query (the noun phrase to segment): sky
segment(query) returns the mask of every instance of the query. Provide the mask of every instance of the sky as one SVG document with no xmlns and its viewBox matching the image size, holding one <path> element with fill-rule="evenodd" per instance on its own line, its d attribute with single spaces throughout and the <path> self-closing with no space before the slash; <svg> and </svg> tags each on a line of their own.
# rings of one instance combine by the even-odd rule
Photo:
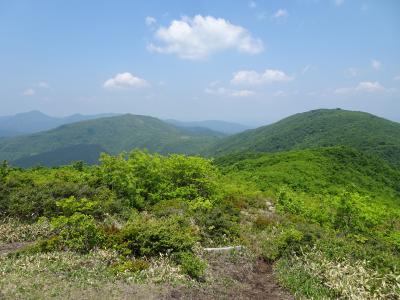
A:
<svg viewBox="0 0 400 300">
<path fill-rule="evenodd" d="M 0 0 L 0 115 L 8 115 L 37 109 L 52 116 L 63 116 L 72 114 L 129 113 L 182 120 L 226 120 L 251 125 L 267 124 L 292 114 L 319 108 L 339 108 L 365 111 L 400 122 L 400 0 L 316 0 L 268 1 L 226 0 L 167 1 L 39 0 Z"/>
</svg>

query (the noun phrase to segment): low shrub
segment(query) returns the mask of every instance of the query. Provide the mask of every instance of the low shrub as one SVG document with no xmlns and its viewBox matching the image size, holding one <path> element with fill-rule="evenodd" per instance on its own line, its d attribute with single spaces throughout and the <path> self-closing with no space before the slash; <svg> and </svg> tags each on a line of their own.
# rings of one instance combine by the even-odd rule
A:
<svg viewBox="0 0 400 300">
<path fill-rule="evenodd" d="M 185 219 L 177 217 L 155 219 L 148 216 L 139 215 L 133 221 L 129 221 L 112 239 L 112 246 L 122 253 L 137 256 L 153 256 L 162 253 L 172 253 L 186 251 L 190 251 L 194 245 L 198 238 L 193 228 L 189 225 Z"/>
<path fill-rule="evenodd" d="M 142 271 L 147 269 L 150 267 L 150 263 L 147 261 L 143 259 L 132 259 L 130 260 L 125 260 L 113 266 L 112 266 L 111 270 L 115 273 L 119 273 L 130 272 L 134 273 Z"/>
<path fill-rule="evenodd" d="M 281 257 L 285 253 L 291 251 L 295 251 L 299 249 L 304 236 L 302 232 L 292 227 L 289 227 L 280 229 L 273 228 L 270 235 L 262 243 L 262 255 L 265 260 L 269 261 L 273 261 Z"/>
<path fill-rule="evenodd" d="M 69 217 L 62 216 L 55 218 L 51 221 L 52 226 L 53 226 L 58 238 L 60 248 L 80 252 L 87 252 L 96 247 L 101 247 L 104 242 L 104 234 L 97 225 L 93 217 L 79 213 L 75 213 Z"/>
<path fill-rule="evenodd" d="M 184 273 L 197 280 L 201 279 L 204 275 L 204 272 L 206 268 L 206 263 L 202 260 L 192 253 L 188 252 L 183 252 L 178 255 L 178 261 L 181 266 L 183 273 Z"/>
</svg>

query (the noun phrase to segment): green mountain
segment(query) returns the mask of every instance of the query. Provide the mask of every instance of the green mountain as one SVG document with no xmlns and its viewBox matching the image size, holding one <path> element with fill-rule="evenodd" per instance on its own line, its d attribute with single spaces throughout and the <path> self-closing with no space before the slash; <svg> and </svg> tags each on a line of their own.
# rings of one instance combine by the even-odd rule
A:
<svg viewBox="0 0 400 300">
<path fill-rule="evenodd" d="M 358 193 L 369 196 L 371 201 L 382 203 L 390 203 L 400 207 L 400 170 L 378 157 L 369 155 L 354 149 L 343 147 L 328 147 L 322 148 L 273 153 L 247 153 L 233 154 L 217 158 L 216 162 L 226 174 L 230 174 L 245 181 L 263 191 L 276 195 L 282 187 L 286 186 L 297 192 L 312 195 L 334 195 L 339 194 L 344 190 Z"/>
<path fill-rule="evenodd" d="M 400 166 L 400 124 L 367 113 L 337 109 L 321 109 L 293 115 L 273 124 L 247 131 L 225 138 L 205 152 L 210 155 L 219 156 L 231 153 L 246 152 L 275 152 L 302 149 L 343 145 L 376 155 L 390 162 L 395 165 Z"/>
<path fill-rule="evenodd" d="M 21 136 L 10 138 L 4 138 L 0 140 L 0 160 L 16 161 L 16 160 L 75 145 L 98 145 L 111 154 L 115 154 L 135 148 L 145 148 L 152 152 L 169 153 L 173 152 L 190 154 L 198 153 L 219 139 L 220 134 L 207 131 L 206 133 L 200 132 L 193 132 L 182 129 L 152 117 L 126 114 L 126 115 L 85 121 L 64 125 L 52 130 L 25 136 Z"/>
<path fill-rule="evenodd" d="M 186 122 L 171 119 L 165 120 L 165 121 L 174 125 L 178 127 L 189 128 L 206 128 L 215 131 L 220 132 L 227 135 L 230 135 L 245 131 L 246 130 L 251 128 L 241 124 L 231 122 L 215 120 L 196 121 Z"/>
<path fill-rule="evenodd" d="M 99 156 L 103 152 L 107 152 L 100 146 L 96 145 L 92 145 L 80 144 L 56 149 L 51 151 L 45 152 L 35 155 L 24 157 L 11 162 L 11 165 L 26 168 L 37 166 L 44 166 L 49 167 L 67 165 L 72 163 L 75 161 L 83 161 L 89 164 L 93 165 L 98 163 Z"/>
</svg>

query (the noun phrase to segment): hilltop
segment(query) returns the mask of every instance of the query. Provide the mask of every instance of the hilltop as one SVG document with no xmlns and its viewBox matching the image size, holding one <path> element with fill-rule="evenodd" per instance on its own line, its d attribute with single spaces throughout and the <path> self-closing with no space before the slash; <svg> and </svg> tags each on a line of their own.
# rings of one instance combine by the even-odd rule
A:
<svg viewBox="0 0 400 300">
<path fill-rule="evenodd" d="M 11 161 L 36 155 L 66 147 L 80 145 L 97 145 L 109 153 L 114 154 L 131 150 L 135 148 L 147 148 L 150 152 L 169 153 L 183 153 L 187 154 L 198 153 L 215 141 L 220 137 L 220 133 L 215 133 L 209 130 L 205 132 L 195 132 L 176 127 L 160 120 L 156 118 L 145 116 L 126 114 L 126 115 L 90 120 L 64 125 L 52 130 L 29 135 L 10 138 L 5 138 L 0 141 L 0 160 L 7 160 Z"/>
<path fill-rule="evenodd" d="M 319 109 L 293 115 L 270 125 L 264 126 L 237 134 L 224 139 L 206 151 L 209 155 L 220 156 L 231 153 L 248 152 L 276 152 L 301 149 L 336 146 L 343 146 L 352 147 L 366 153 L 376 155 L 398 166 L 400 165 L 400 124 L 395 122 L 384 119 L 368 113 L 338 109 Z"/>
</svg>

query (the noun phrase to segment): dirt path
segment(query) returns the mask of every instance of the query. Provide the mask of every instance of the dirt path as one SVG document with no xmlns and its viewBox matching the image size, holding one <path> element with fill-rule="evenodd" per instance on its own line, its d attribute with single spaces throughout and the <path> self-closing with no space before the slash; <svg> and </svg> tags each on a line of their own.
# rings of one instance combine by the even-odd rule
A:
<svg viewBox="0 0 400 300">
<path fill-rule="evenodd" d="M 250 263 L 246 259 L 238 258 L 233 258 L 229 255 L 221 255 L 215 254 L 207 259 L 210 265 L 210 273 L 213 278 L 212 283 L 190 287 L 178 287 L 172 288 L 168 294 L 164 295 L 163 299 L 256 299 L 293 299 L 293 297 L 279 286 L 274 277 L 272 265 L 260 260 Z"/>
</svg>

